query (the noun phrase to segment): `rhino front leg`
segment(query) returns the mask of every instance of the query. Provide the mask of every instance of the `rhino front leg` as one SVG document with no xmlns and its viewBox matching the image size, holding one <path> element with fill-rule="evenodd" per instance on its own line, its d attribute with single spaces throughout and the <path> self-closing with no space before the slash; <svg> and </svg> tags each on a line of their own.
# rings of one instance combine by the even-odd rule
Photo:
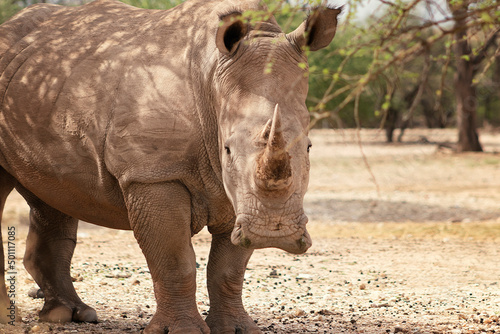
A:
<svg viewBox="0 0 500 334">
<path fill-rule="evenodd" d="M 207 271 L 207 283 L 210 300 L 210 310 L 208 315 L 206 321 L 210 328 L 212 334 L 232 334 L 236 333 L 241 334 L 255 334 L 262 333 L 247 313 L 244 308 L 242 301 L 242 288 L 246 267 L 253 251 L 231 244 L 230 232 L 229 234 L 214 234 L 212 237 L 212 242 Z"/>
<path fill-rule="evenodd" d="M 196 264 L 195 255 L 191 242 L 191 201 L 189 193 L 185 187 L 180 184 L 167 182 L 160 184 L 133 184 L 126 189 L 126 196 L 130 222 L 135 236 L 146 258 L 152 277 L 157 305 L 157 310 L 149 325 L 145 329 L 144 334 L 161 334 L 165 333 L 174 334 L 210 333 L 210 330 L 199 314 L 195 300 L 196 284 Z"/>
</svg>

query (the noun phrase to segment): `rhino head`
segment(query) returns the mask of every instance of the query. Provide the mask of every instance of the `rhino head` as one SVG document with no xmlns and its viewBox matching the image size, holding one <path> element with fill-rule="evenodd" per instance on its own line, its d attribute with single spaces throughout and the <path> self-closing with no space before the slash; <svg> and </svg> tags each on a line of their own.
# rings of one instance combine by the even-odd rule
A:
<svg viewBox="0 0 500 334">
<path fill-rule="evenodd" d="M 307 61 L 305 50 L 315 51 L 328 45 L 334 37 L 340 9 L 318 8 L 292 33 L 284 34 L 274 19 L 252 25 L 244 21 L 238 12 L 221 17 L 221 23 L 216 36 L 216 44 L 220 53 L 215 73 L 215 90 L 217 98 L 220 157 L 224 187 L 236 213 L 236 220 L 231 239 L 234 244 L 249 248 L 276 247 L 292 253 L 303 253 L 313 244 L 306 228 L 308 219 L 303 210 L 303 200 L 309 181 L 309 150 L 312 144 L 308 138 L 309 115 L 305 104 L 308 88 Z"/>
</svg>

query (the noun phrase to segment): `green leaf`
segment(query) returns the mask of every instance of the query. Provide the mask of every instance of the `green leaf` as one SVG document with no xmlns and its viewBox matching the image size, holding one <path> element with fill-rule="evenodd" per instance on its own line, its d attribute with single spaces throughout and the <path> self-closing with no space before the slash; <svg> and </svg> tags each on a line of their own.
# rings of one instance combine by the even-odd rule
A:
<svg viewBox="0 0 500 334">
<path fill-rule="evenodd" d="M 485 22 L 489 23 L 493 23 L 494 21 L 492 17 L 486 12 L 483 12 L 481 15 L 481 19 Z"/>
<path fill-rule="evenodd" d="M 298 67 L 302 69 L 306 69 L 307 65 L 306 63 L 300 62 L 299 64 L 298 62 Z"/>
<path fill-rule="evenodd" d="M 264 69 L 264 73 L 266 74 L 270 74 L 272 71 L 273 64 L 274 63 L 270 62 L 266 64 L 266 68 Z"/>
<path fill-rule="evenodd" d="M 463 55 L 462 54 L 461 59 L 463 59 L 468 62 L 469 60 L 470 62 L 470 56 L 468 55 Z"/>
</svg>

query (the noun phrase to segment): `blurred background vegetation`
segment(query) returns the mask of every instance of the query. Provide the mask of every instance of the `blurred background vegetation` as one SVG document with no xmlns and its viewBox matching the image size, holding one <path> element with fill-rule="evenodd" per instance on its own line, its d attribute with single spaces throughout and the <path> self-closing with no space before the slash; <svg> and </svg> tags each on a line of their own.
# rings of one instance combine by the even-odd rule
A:
<svg viewBox="0 0 500 334">
<path fill-rule="evenodd" d="M 326 128 L 363 127 L 380 127 L 386 130 L 387 141 L 403 140 L 404 129 L 411 127 L 428 127 L 433 128 L 456 127 L 459 134 L 456 151 L 478 151 L 482 150 L 476 128 L 500 128 L 500 6 L 497 0 L 349 0 L 344 6 L 336 36 L 329 48 L 309 54 L 309 67 L 310 89 L 307 104 L 311 114 L 311 126 Z M 271 13 L 275 15 L 285 32 L 294 30 L 319 1 L 277 0 L 265 0 Z M 36 2 L 47 2 L 68 5 L 78 5 L 89 1 L 81 0 L 0 0 L 0 24 L 21 9 Z M 177 0 L 121 0 L 131 5 L 145 8 L 168 9 L 183 1 Z M 401 128 L 396 139 L 395 128 Z"/>
</svg>

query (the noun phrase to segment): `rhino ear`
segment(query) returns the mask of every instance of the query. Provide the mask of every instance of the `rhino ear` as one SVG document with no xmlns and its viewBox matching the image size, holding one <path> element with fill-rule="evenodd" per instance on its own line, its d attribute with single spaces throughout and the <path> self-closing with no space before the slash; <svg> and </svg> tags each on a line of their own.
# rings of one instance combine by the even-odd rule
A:
<svg viewBox="0 0 500 334">
<path fill-rule="evenodd" d="M 342 7 L 338 8 L 320 7 L 314 9 L 305 21 L 294 31 L 288 34 L 289 39 L 301 50 L 308 46 L 311 51 L 315 51 L 323 48 L 329 45 L 336 33 L 337 21 L 337 16 L 342 12 Z"/>
<path fill-rule="evenodd" d="M 248 31 L 248 27 L 246 23 L 242 21 L 241 17 L 241 13 L 233 13 L 221 17 L 220 25 L 217 31 L 216 38 L 216 45 L 220 52 L 227 55 L 233 53 L 236 49 L 241 40 L 245 37 Z"/>
</svg>

